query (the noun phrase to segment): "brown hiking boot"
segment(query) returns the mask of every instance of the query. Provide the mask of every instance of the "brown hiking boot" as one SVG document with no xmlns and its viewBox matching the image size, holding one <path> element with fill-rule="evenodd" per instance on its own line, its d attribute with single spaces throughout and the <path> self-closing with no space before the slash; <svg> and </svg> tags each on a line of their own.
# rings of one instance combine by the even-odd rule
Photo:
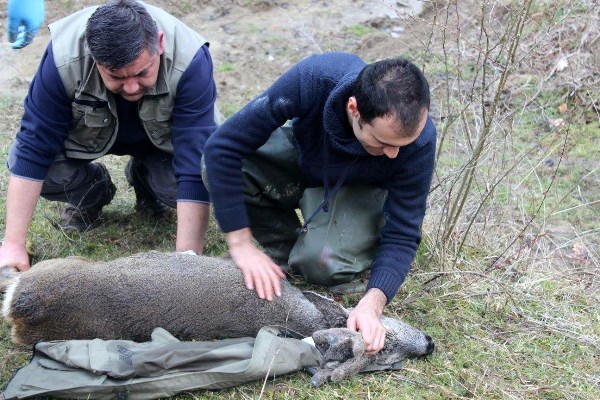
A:
<svg viewBox="0 0 600 400">
<path fill-rule="evenodd" d="M 85 209 L 81 209 L 76 206 L 68 203 L 64 210 L 61 212 L 59 225 L 62 229 L 69 230 L 75 230 L 79 232 L 83 232 L 94 228 L 98 220 L 102 210 L 102 207 L 92 207 Z"/>
<path fill-rule="evenodd" d="M 136 188 L 134 185 L 134 189 L 136 196 L 136 202 L 135 209 L 136 211 L 154 218 L 158 219 L 164 216 L 168 212 L 169 208 L 167 205 L 162 202 L 154 195 L 150 196 L 145 194 L 141 191 L 136 190 Z"/>
<path fill-rule="evenodd" d="M 69 203 L 61 213 L 59 225 L 62 229 L 69 230 L 75 230 L 79 232 L 83 232 L 92 229 L 97 226 L 103 207 L 111 202 L 116 192 L 116 186 L 114 185 L 106 168 L 102 163 L 97 163 L 103 170 L 105 179 L 107 179 L 109 183 L 106 191 L 102 199 L 97 205 L 84 209 Z"/>
</svg>

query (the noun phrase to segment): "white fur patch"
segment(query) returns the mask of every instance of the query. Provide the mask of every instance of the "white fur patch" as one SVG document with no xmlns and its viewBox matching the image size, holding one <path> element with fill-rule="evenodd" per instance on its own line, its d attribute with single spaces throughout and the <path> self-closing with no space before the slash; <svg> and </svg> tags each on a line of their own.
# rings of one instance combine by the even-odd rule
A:
<svg viewBox="0 0 600 400">
<path fill-rule="evenodd" d="M 312 291 L 305 291 L 306 293 L 310 293 L 317 296 L 330 301 L 335 301 L 335 300 L 325 295 Z"/>
<path fill-rule="evenodd" d="M 316 347 L 314 340 L 312 337 L 307 337 L 300 340 L 309 344 L 314 347 Z"/>
<path fill-rule="evenodd" d="M 4 318 L 8 320 L 10 318 L 9 313 L 10 315 L 10 306 L 12 302 L 16 288 L 20 280 L 21 276 L 17 276 L 8 286 L 6 290 L 3 298 L 2 313 Z"/>
</svg>

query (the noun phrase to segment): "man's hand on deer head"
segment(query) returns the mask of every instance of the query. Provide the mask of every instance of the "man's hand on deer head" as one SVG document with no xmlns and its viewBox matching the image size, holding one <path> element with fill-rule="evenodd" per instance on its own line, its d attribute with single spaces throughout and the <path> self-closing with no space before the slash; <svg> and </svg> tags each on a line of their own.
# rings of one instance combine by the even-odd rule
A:
<svg viewBox="0 0 600 400">
<path fill-rule="evenodd" d="M 374 354 L 378 352 L 383 348 L 385 340 L 385 329 L 381 321 L 381 316 L 387 300 L 385 294 L 380 290 L 372 287 L 365 295 L 358 304 L 351 312 L 347 322 L 347 328 L 360 333 L 365 343 L 365 349 L 367 354 Z"/>
</svg>

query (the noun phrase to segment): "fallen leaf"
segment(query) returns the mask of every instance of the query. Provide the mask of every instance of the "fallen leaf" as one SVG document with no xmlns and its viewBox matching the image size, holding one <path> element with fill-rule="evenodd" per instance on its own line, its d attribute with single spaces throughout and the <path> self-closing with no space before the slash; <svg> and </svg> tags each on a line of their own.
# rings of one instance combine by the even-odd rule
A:
<svg viewBox="0 0 600 400">
<path fill-rule="evenodd" d="M 568 107 L 566 103 L 562 103 L 558 108 L 558 111 L 561 113 L 566 113 L 568 111 Z"/>
</svg>

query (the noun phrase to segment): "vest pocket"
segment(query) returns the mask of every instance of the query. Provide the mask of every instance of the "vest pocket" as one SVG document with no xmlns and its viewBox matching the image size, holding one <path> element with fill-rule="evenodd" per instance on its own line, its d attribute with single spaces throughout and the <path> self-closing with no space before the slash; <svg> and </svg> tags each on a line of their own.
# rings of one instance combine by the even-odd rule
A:
<svg viewBox="0 0 600 400">
<path fill-rule="evenodd" d="M 160 147 L 171 140 L 171 132 L 170 128 L 162 128 L 160 129 L 154 129 L 149 131 L 153 143 L 157 146 L 162 149 L 162 147 Z"/>
<path fill-rule="evenodd" d="M 73 117 L 68 140 L 65 146 L 76 148 L 90 152 L 95 152 L 103 149 L 108 142 L 114 130 L 115 124 L 115 120 L 108 107 L 107 102 L 93 102 L 96 104 L 91 105 L 86 102 L 81 103 L 76 100 L 72 105 L 72 109 Z"/>
<path fill-rule="evenodd" d="M 141 121 L 152 141 L 155 145 L 162 149 L 161 145 L 171 141 L 171 121 L 174 104 L 173 100 L 167 96 L 157 98 L 145 99 L 139 110 L 139 116 Z M 171 147 L 169 144 L 167 147 Z"/>
</svg>

